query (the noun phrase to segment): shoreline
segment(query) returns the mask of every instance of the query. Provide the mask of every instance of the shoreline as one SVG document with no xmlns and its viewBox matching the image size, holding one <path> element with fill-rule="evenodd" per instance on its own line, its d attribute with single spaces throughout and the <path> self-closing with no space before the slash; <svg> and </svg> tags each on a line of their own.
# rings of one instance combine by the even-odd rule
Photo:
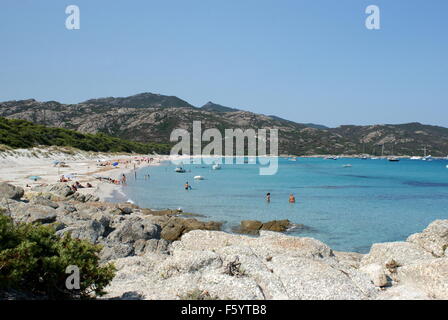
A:
<svg viewBox="0 0 448 320">
<path fill-rule="evenodd" d="M 94 176 L 103 176 L 115 179 L 134 170 L 132 161 L 136 161 L 136 170 L 171 159 L 167 156 L 149 156 L 155 159 L 152 163 L 137 160 L 148 156 L 116 154 L 79 154 L 64 156 L 67 167 L 58 168 L 51 165 L 53 159 L 48 157 L 39 158 L 19 157 L 0 160 L 0 181 L 20 186 L 33 184 L 38 189 L 25 201 L 21 201 L 25 191 L 18 192 L 14 186 L 1 186 L 11 195 L 8 204 L 9 215 L 17 221 L 58 225 L 57 234 L 61 235 L 70 232 L 73 237 L 86 240 L 103 246 L 100 256 L 102 263 L 112 262 L 117 268 L 117 274 L 107 288 L 105 299 L 129 299 L 128 292 L 134 292 L 140 299 L 157 300 L 188 299 L 192 296 L 237 300 L 310 299 L 328 300 L 423 299 L 448 299 L 448 238 L 448 220 L 436 220 L 420 233 L 411 234 L 405 241 L 374 243 L 367 254 L 336 251 L 323 242 L 310 237 L 301 237 L 260 229 L 258 237 L 219 230 L 216 222 L 206 222 L 178 217 L 176 211 L 158 212 L 125 203 L 112 203 L 109 198 L 118 199 L 117 192 L 121 191 L 122 185 L 99 180 Z M 68 185 L 57 183 L 60 174 L 74 174 L 82 184 L 93 180 L 95 188 L 81 188 L 80 192 L 92 192 L 106 202 L 82 201 L 67 194 Z M 123 163 L 116 168 L 111 166 L 97 167 L 98 157 L 108 162 L 120 159 Z M 36 167 L 42 173 L 43 167 L 48 169 L 38 181 L 30 182 L 29 175 L 36 174 Z M 55 194 L 60 199 L 46 198 L 39 191 Z M 47 184 L 40 189 L 38 184 Z M 236 265 L 241 267 L 228 269 Z"/>
</svg>

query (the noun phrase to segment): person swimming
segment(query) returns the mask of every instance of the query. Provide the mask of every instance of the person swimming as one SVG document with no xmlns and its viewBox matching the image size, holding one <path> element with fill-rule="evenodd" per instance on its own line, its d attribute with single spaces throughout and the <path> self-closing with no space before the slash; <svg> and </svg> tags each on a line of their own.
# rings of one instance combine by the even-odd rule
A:
<svg viewBox="0 0 448 320">
<path fill-rule="evenodd" d="M 269 198 L 271 198 L 271 194 L 269 193 L 267 193 L 266 196 L 266 201 L 269 202 L 270 202 L 271 199 Z"/>
<path fill-rule="evenodd" d="M 289 203 L 295 203 L 296 202 L 295 198 L 293 194 L 290 194 L 289 199 Z"/>
<path fill-rule="evenodd" d="M 185 190 L 191 190 L 192 188 L 187 181 L 184 186 Z"/>
</svg>

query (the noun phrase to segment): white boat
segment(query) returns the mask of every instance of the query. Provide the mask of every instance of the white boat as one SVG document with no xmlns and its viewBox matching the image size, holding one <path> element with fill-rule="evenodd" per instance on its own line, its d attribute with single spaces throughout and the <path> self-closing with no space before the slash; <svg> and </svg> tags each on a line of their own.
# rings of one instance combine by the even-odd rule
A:
<svg viewBox="0 0 448 320">
<path fill-rule="evenodd" d="M 350 164 L 346 164 L 342 166 L 346 168 L 348 167 L 352 167 L 352 165 Z"/>
<path fill-rule="evenodd" d="M 195 176 L 194 179 L 197 180 L 204 180 L 204 177 L 202 176 Z"/>
<path fill-rule="evenodd" d="M 422 157 L 418 156 L 413 156 L 409 159 L 412 160 L 422 160 Z"/>
<path fill-rule="evenodd" d="M 187 171 L 181 167 L 177 167 L 175 170 L 176 173 L 184 173 Z"/>
<path fill-rule="evenodd" d="M 389 156 L 388 161 L 394 162 L 398 162 L 401 160 L 397 157 L 390 157 Z"/>
<path fill-rule="evenodd" d="M 218 164 L 214 164 L 212 167 L 213 170 L 220 170 L 221 168 L 222 167 Z"/>
<path fill-rule="evenodd" d="M 297 161 L 297 158 L 295 157 L 293 157 L 288 160 L 290 161 Z"/>
</svg>

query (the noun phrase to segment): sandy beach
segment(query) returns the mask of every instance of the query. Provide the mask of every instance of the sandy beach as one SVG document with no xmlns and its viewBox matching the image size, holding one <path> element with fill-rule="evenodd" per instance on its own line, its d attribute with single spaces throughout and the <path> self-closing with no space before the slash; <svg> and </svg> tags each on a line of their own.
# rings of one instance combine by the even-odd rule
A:
<svg viewBox="0 0 448 320">
<path fill-rule="evenodd" d="M 121 184 L 114 184 L 98 177 L 109 178 L 113 180 L 119 180 L 123 174 L 128 175 L 135 170 L 148 166 L 154 166 L 170 159 L 170 156 L 153 155 L 121 154 L 99 153 L 58 149 L 56 152 L 53 148 L 35 148 L 31 149 L 17 149 L 13 151 L 0 152 L 0 181 L 23 187 L 26 190 L 36 186 L 55 184 L 59 181 L 62 176 L 66 177 L 70 177 L 70 182 L 75 183 L 76 181 L 85 186 L 88 182 L 95 188 L 82 188 L 77 191 L 80 193 L 92 193 L 99 197 L 102 201 L 112 198 L 115 192 L 120 192 L 121 188 Z M 112 166 L 116 161 L 118 165 Z M 39 178 L 33 181 L 33 177 Z"/>
</svg>

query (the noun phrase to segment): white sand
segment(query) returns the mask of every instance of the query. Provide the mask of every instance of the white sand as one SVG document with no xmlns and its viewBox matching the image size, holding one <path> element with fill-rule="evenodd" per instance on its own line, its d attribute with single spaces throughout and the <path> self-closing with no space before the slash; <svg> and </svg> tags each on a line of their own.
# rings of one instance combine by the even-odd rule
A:
<svg viewBox="0 0 448 320">
<path fill-rule="evenodd" d="M 159 165 L 162 161 L 169 160 L 170 156 L 150 155 L 140 155 L 118 154 L 99 153 L 69 150 L 70 154 L 60 151 L 64 148 L 51 148 L 18 149 L 11 151 L 4 151 L 0 152 L 0 182 L 6 182 L 22 187 L 26 190 L 33 186 L 57 183 L 62 175 L 73 175 L 72 182 L 79 181 L 83 186 L 89 181 L 95 189 L 78 189 L 79 192 L 86 193 L 95 193 L 102 200 L 110 198 L 115 191 L 120 192 L 122 186 L 97 179 L 94 177 L 108 177 L 119 180 L 122 174 L 128 174 L 135 169 L 153 165 Z M 111 163 L 128 161 L 128 164 L 120 163 L 116 168 L 111 165 L 105 166 L 98 166 L 98 160 Z M 63 161 L 68 167 L 61 167 L 54 164 L 55 161 Z M 151 163 L 144 161 L 137 161 L 143 157 L 148 158 L 154 158 Z M 42 178 L 35 181 L 31 180 L 29 176 L 37 176 Z"/>
</svg>

